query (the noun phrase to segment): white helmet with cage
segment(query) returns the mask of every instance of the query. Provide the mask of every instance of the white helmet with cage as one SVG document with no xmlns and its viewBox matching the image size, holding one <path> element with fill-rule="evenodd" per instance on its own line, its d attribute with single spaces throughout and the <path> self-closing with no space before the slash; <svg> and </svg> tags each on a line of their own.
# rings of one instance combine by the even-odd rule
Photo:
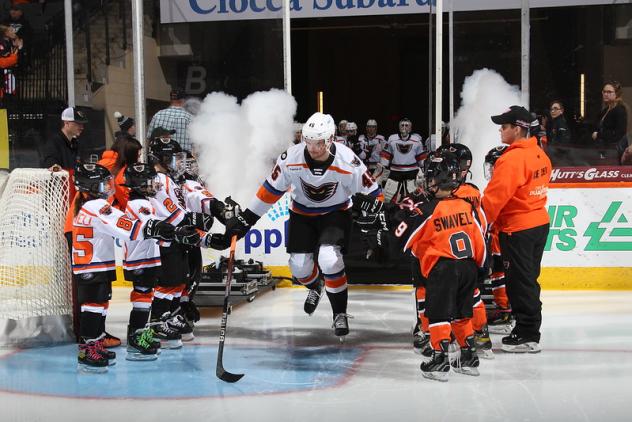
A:
<svg viewBox="0 0 632 422">
<path fill-rule="evenodd" d="M 402 118 L 399 122 L 398 127 L 400 135 L 402 138 L 406 138 L 411 132 L 412 128 L 412 124 L 409 118 Z"/>
<path fill-rule="evenodd" d="M 348 122 L 346 125 L 346 131 L 347 135 L 352 134 L 354 135 L 357 134 L 357 124 L 354 122 Z"/>
<path fill-rule="evenodd" d="M 324 140 L 327 148 L 330 146 L 334 139 L 336 131 L 336 125 L 331 115 L 317 112 L 310 117 L 304 125 L 302 131 L 302 135 L 303 139 L 306 143 Z"/>
</svg>

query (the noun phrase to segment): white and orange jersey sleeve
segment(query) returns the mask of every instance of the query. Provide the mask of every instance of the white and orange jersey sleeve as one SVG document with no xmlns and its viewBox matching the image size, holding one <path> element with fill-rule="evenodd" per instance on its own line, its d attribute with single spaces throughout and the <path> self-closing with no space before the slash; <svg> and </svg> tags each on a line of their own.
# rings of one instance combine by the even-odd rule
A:
<svg viewBox="0 0 632 422">
<path fill-rule="evenodd" d="M 125 240 L 123 264 L 124 269 L 131 270 L 159 266 L 161 262 L 158 241 L 154 239 L 144 239 L 142 240 Z M 148 199 L 134 199 L 127 202 L 126 211 L 126 215 L 133 220 L 139 220 L 144 224 L 149 220 L 156 219 L 155 211 Z"/>
<path fill-rule="evenodd" d="M 302 143 L 292 147 L 287 151 L 281 154 L 278 158 L 271 172 L 259 188 L 255 196 L 248 207 L 252 211 L 259 216 L 263 216 L 284 194 L 290 188 L 291 182 L 288 173 L 287 165 L 288 151 L 297 148 L 303 148 Z"/>
<path fill-rule="evenodd" d="M 153 207 L 158 218 L 176 226 L 185 218 L 186 212 L 182 191 L 179 185 L 174 182 L 169 176 L 163 173 L 158 173 L 158 178 L 161 186 L 154 197 L 149 199 Z"/>
<path fill-rule="evenodd" d="M 192 212 L 203 213 L 211 215 L 211 209 L 210 204 L 217 199 L 199 182 L 192 180 L 185 180 L 185 182 L 181 185 L 184 199 L 185 207 L 187 211 Z"/>
<path fill-rule="evenodd" d="M 72 267 L 75 274 L 115 270 L 114 245 L 113 237 L 123 240 L 136 240 L 143 239 L 142 229 L 144 224 L 139 220 L 133 220 L 119 210 L 111 206 L 106 200 L 98 199 L 86 202 L 73 219 L 73 236 Z"/>
</svg>

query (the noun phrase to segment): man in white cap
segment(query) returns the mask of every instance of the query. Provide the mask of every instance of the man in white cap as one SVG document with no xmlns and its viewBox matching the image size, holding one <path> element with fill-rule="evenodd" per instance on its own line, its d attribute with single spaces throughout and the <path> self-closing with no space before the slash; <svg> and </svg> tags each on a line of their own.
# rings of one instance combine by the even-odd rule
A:
<svg viewBox="0 0 632 422">
<path fill-rule="evenodd" d="M 77 139 L 84 130 L 85 125 L 88 121 L 84 113 L 72 107 L 68 107 L 62 112 L 61 117 L 62 125 L 61 130 L 46 141 L 41 150 L 41 167 L 47 168 L 53 171 L 58 171 L 62 169 L 69 171 L 73 170 L 77 160 L 78 149 L 77 148 Z"/>
</svg>

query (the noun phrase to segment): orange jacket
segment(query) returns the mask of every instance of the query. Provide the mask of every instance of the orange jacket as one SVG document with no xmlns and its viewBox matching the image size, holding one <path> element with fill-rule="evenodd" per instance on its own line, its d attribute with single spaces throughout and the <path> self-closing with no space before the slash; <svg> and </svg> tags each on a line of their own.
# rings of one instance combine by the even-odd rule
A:
<svg viewBox="0 0 632 422">
<path fill-rule="evenodd" d="M 125 212 L 126 206 L 129 196 L 129 188 L 123 186 L 125 179 L 124 177 L 126 166 L 123 166 L 115 176 L 114 179 L 115 187 L 114 200 L 113 205 L 118 209 Z M 102 157 L 97 163 L 112 171 L 116 162 L 118 155 L 117 153 L 111 150 L 107 150 L 103 152 Z"/>
<path fill-rule="evenodd" d="M 545 207 L 552 166 L 551 162 L 545 153 L 538 145 L 535 137 L 518 139 L 509 146 L 505 152 L 495 163 L 493 176 L 483 194 L 482 205 L 489 223 L 494 223 L 501 232 L 509 233 L 525 230 L 549 223 L 549 216 Z"/>
</svg>

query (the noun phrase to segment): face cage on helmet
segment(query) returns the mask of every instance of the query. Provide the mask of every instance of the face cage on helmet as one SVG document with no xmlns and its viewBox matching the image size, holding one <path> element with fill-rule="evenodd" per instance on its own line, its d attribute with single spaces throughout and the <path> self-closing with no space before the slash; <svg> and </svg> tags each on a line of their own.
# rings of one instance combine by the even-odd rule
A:
<svg viewBox="0 0 632 422">
<path fill-rule="evenodd" d="M 98 182 L 92 185 L 92 187 L 88 193 L 93 196 L 100 199 L 106 199 L 113 194 L 115 189 L 113 177 L 110 176 L 101 181 Z"/>
<path fill-rule="evenodd" d="M 487 162 L 485 162 L 484 165 L 484 176 L 486 180 L 491 180 L 493 173 L 494 164 Z"/>
<path fill-rule="evenodd" d="M 194 158 L 187 158 L 185 161 L 185 170 L 187 174 L 193 177 L 197 178 L 199 174 L 199 169 L 197 160 Z"/>
<path fill-rule="evenodd" d="M 184 174 L 186 171 L 186 152 L 179 152 L 177 153 L 172 153 L 167 160 L 165 160 L 162 162 L 171 176 L 177 178 Z"/>
</svg>

